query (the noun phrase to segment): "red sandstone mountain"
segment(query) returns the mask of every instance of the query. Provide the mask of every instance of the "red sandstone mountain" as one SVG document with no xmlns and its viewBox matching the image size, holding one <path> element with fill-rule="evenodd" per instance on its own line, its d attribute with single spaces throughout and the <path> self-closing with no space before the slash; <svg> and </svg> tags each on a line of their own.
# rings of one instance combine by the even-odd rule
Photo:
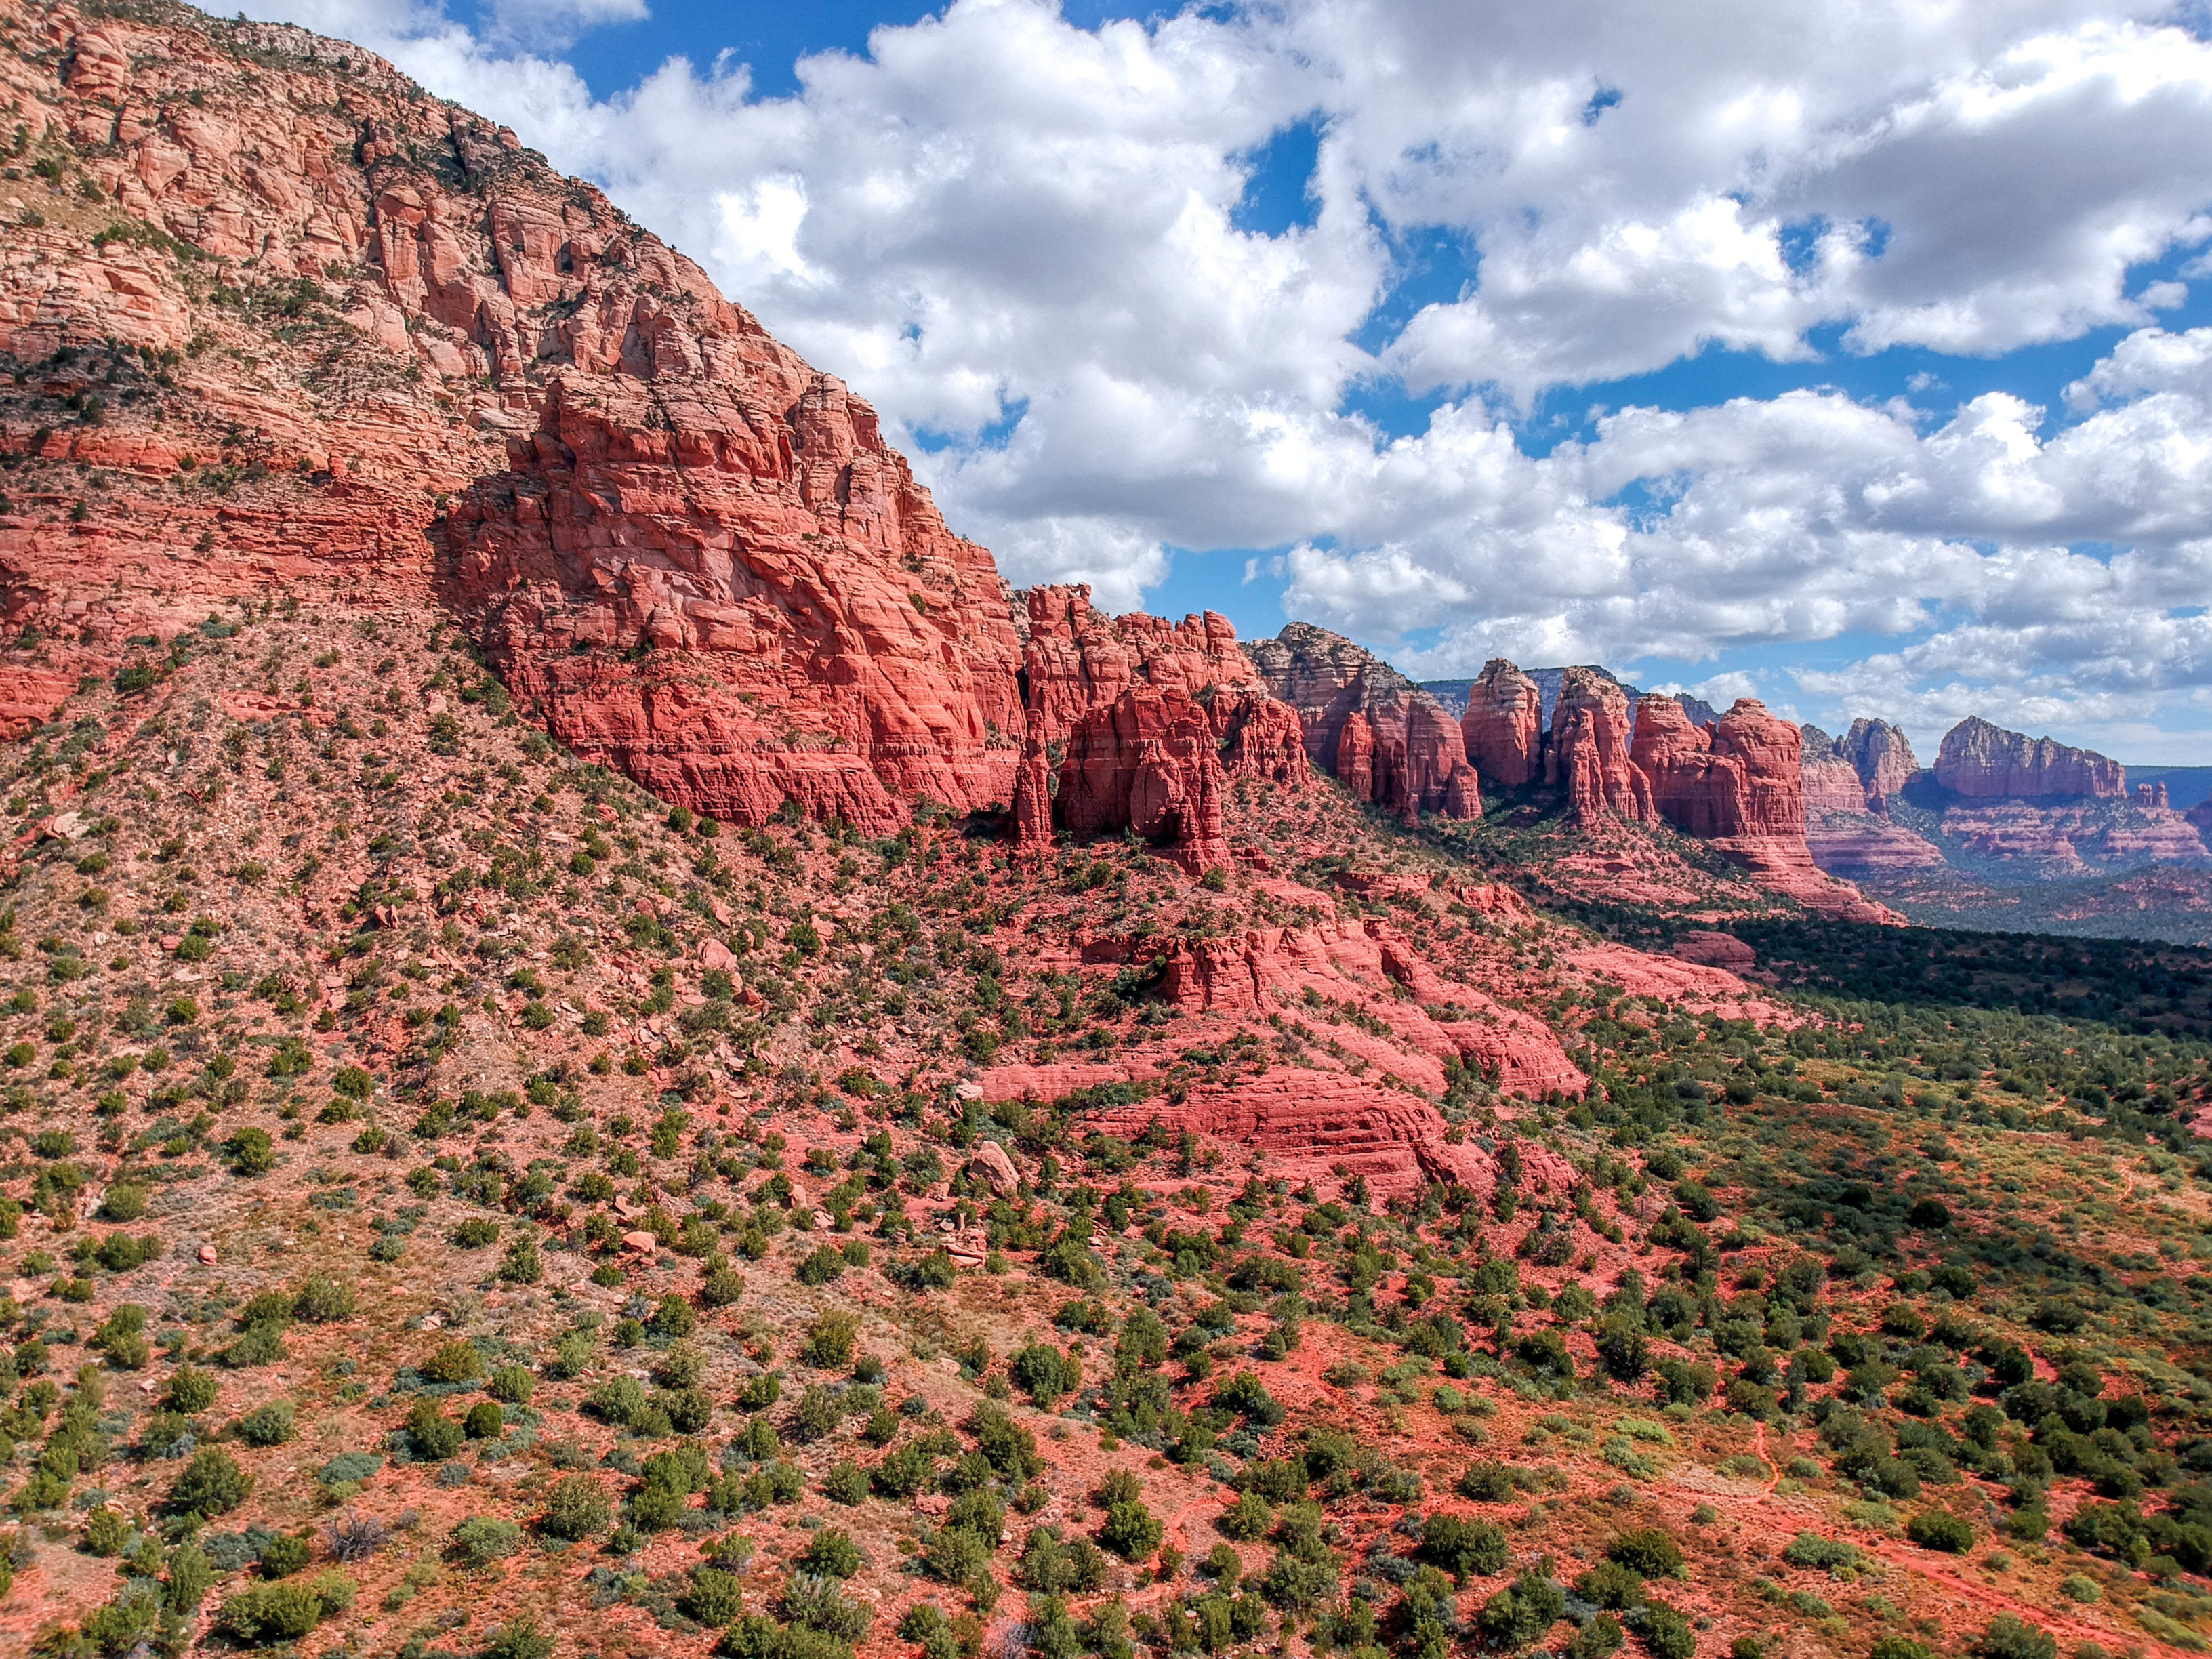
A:
<svg viewBox="0 0 2212 1659">
<path fill-rule="evenodd" d="M 1315 766 L 1344 781 L 1356 799 L 1370 800 L 1406 815 L 1424 811 L 1461 820 L 1480 816 L 1480 804 L 1475 772 L 1469 764 L 1460 727 L 1430 695 L 1352 641 L 1308 623 L 1293 623 L 1274 639 L 1249 642 L 1243 647 L 1269 690 L 1296 710 L 1304 727 L 1306 751 Z"/>
<path fill-rule="evenodd" d="M 1565 674 L 1552 719 L 1545 750 L 1544 782 L 1566 790 L 1570 820 L 1587 827 L 1607 812 L 1631 822 L 1652 822 L 1656 817 L 1650 779 L 1631 759 L 1632 720 L 1627 696 L 1616 681 L 1583 667 L 1571 667 Z"/>
<path fill-rule="evenodd" d="M 1516 789 L 1533 781 L 1540 774 L 1544 725 L 1540 691 L 1535 681 L 1508 660 L 1493 658 L 1470 687 L 1468 704 L 1461 720 L 1466 753 L 1484 781 L 1498 788 Z"/>
<path fill-rule="evenodd" d="M 1971 799 L 2035 799 L 2122 798 L 2126 794 L 2124 767 L 2096 752 L 2061 744 L 2048 738 L 2034 738 L 2002 728 L 1978 717 L 1968 717 L 1945 734 L 1934 771 L 1936 781 L 1954 794 Z"/>
</svg>

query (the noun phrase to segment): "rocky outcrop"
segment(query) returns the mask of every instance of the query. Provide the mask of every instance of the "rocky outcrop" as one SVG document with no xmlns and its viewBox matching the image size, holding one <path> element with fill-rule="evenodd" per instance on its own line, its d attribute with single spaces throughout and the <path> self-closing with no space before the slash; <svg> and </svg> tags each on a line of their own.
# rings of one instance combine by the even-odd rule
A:
<svg viewBox="0 0 2212 1659">
<path fill-rule="evenodd" d="M 1674 698 L 1649 694 L 1637 704 L 1632 760 L 1648 782 L 1656 814 L 1677 830 L 1710 842 L 1758 876 L 1762 884 L 1823 913 L 1867 920 L 1893 920 L 1882 907 L 1868 903 L 1855 890 L 1824 873 L 1814 860 L 1807 836 L 1807 799 L 1800 732 L 1753 699 L 1740 699 L 1711 726 L 1695 726 Z"/>
<path fill-rule="evenodd" d="M 1483 781 L 1498 789 L 1516 789 L 1537 779 L 1541 771 L 1543 720 L 1541 692 L 1535 681 L 1509 661 L 1493 658 L 1471 685 L 1461 725 L 1465 750 Z"/>
<path fill-rule="evenodd" d="M 1883 720 L 1858 718 L 1835 745 L 1837 751 L 1851 764 L 1864 787 L 1869 808 L 1878 812 L 1886 810 L 1884 803 L 1901 792 L 1919 769 L 1908 738 L 1899 727 Z"/>
<path fill-rule="evenodd" d="M 1352 641 L 1310 624 L 1291 623 L 1273 640 L 1249 642 L 1243 647 L 1270 693 L 1296 710 L 1303 729 L 1306 752 L 1315 767 L 1339 778 L 1354 796 L 1408 816 L 1425 811 L 1462 820 L 1480 815 L 1479 785 L 1468 760 L 1461 728 L 1431 696 Z"/>
<path fill-rule="evenodd" d="M 2161 811 L 2169 809 L 2171 805 L 2168 787 L 2163 781 L 2137 783 L 2132 794 L 2135 804 L 2144 808 Z"/>
<path fill-rule="evenodd" d="M 1071 834 L 1085 837 L 1127 829 L 1157 843 L 1194 875 L 1232 862 L 1223 817 L 1223 774 L 1205 709 L 1182 695 L 1138 685 L 1079 719 L 1066 737 L 1066 753 L 1060 769 L 1056 816 Z"/>
<path fill-rule="evenodd" d="M 1801 777 L 1804 804 L 1808 817 L 1825 813 L 1867 813 L 1870 808 L 1868 787 L 1845 752 L 1843 744 L 1814 725 L 1801 726 Z"/>
<path fill-rule="evenodd" d="M 1376 1198 L 1407 1197 L 1425 1185 L 1462 1186 L 1487 1198 L 1501 1178 L 1499 1161 L 1478 1144 L 1454 1138 L 1439 1109 L 1425 1099 L 1338 1073 L 1280 1072 L 1231 1088 L 1200 1088 L 1174 1103 L 1158 1100 L 1086 1115 L 1085 1127 L 1133 1138 L 1153 1124 L 1204 1135 L 1263 1155 L 1266 1170 L 1295 1182 L 1311 1179 L 1334 1191 L 1356 1175 Z M 1522 1144 L 1519 1181 L 1524 1194 L 1564 1195 L 1575 1182 L 1573 1168 L 1558 1153 L 1528 1141 Z"/>
<path fill-rule="evenodd" d="M 1978 717 L 1969 717 L 1944 735 L 1934 771 L 1936 782 L 1954 794 L 1972 800 L 2014 799 L 2033 800 L 2122 798 L 2126 793 L 2124 769 L 2119 763 L 2094 751 L 2063 745 L 2049 738 L 2033 738 L 2002 728 Z"/>
<path fill-rule="evenodd" d="M 1631 759 L 1632 724 L 1627 696 L 1617 682 L 1583 667 L 1566 669 L 1545 749 L 1545 783 L 1565 788 L 1570 821 L 1584 828 L 1597 823 L 1607 813 L 1632 822 L 1649 823 L 1656 817 L 1650 779 Z"/>
<path fill-rule="evenodd" d="M 1018 648 L 1004 587 L 986 550 L 951 535 L 902 459 L 884 444 L 872 410 L 830 377 L 817 375 L 742 319 L 702 306 L 688 318 L 658 317 L 653 362 L 621 373 L 553 374 L 538 432 L 513 446 L 514 469 L 473 487 L 445 524 L 441 596 L 477 629 L 511 690 L 577 752 L 622 769 L 663 798 L 740 824 L 763 823 L 787 800 L 880 834 L 907 822 L 911 801 L 926 795 L 961 812 L 1012 801 L 1023 737 Z"/>
<path fill-rule="evenodd" d="M 1176 720 L 1195 708 L 1212 738 L 1216 761 L 1211 783 L 1191 774 L 1183 763 L 1132 753 L 1118 769 L 1130 777 L 1165 766 L 1179 799 L 1187 784 L 1218 791 L 1221 778 L 1250 778 L 1297 788 L 1311 777 L 1296 712 L 1270 696 L 1224 617 L 1211 611 L 1173 623 L 1138 612 L 1115 618 L 1094 609 L 1088 586 L 1036 587 L 1021 595 L 1014 619 L 1021 630 L 1027 744 L 1015 799 L 1017 845 L 1034 848 L 1051 844 L 1052 798 L 1075 761 L 1079 732 L 1083 776 L 1098 786 L 1065 820 L 1079 835 L 1089 823 L 1110 821 L 1115 827 L 1158 816 L 1144 805 L 1103 809 L 1101 799 L 1126 799 L 1133 786 L 1126 779 L 1111 781 L 1117 764 L 1105 747 L 1120 733 L 1143 732 L 1139 741 L 1156 744 L 1161 733 L 1145 729 L 1158 717 L 1152 703 L 1114 714 L 1136 690 L 1150 690 L 1176 705 Z M 1203 834 L 1204 863 L 1226 863 L 1225 844 Z M 1165 834 L 1182 836 L 1180 811 Z"/>
</svg>

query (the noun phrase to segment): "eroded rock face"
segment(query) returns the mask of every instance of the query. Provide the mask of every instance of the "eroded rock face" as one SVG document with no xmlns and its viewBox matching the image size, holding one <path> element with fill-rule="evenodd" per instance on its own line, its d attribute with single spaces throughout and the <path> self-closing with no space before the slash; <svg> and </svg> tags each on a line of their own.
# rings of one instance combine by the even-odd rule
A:
<svg viewBox="0 0 2212 1659">
<path fill-rule="evenodd" d="M 1340 779 L 1354 796 L 1410 816 L 1423 811 L 1459 819 L 1480 816 L 1480 787 L 1468 763 L 1461 728 L 1432 697 L 1358 645 L 1312 624 L 1291 623 L 1273 640 L 1249 642 L 1243 647 L 1271 694 L 1296 709 L 1303 728 L 1306 751 L 1314 766 Z"/>
<path fill-rule="evenodd" d="M 1470 690 L 1468 705 L 1461 720 L 1463 742 L 1468 757 L 1483 781 L 1500 789 L 1516 789 L 1534 781 L 1541 771 L 1543 719 L 1541 693 L 1535 681 L 1508 660 L 1495 658 L 1487 663 Z"/>
<path fill-rule="evenodd" d="M 1231 863 L 1222 807 L 1223 774 L 1205 709 L 1180 693 L 1138 685 L 1081 717 L 1068 732 L 1057 801 L 1059 820 L 1073 834 L 1084 837 L 1128 829 L 1163 846 L 1193 874 Z"/>
<path fill-rule="evenodd" d="M 1650 781 L 1631 758 L 1632 723 L 1627 696 L 1618 683 L 1581 666 L 1566 669 L 1546 746 L 1545 781 L 1565 787 L 1570 820 L 1581 827 L 1595 824 L 1608 813 L 1632 822 L 1649 823 L 1656 817 Z"/>
<path fill-rule="evenodd" d="M 837 382 L 738 326 L 693 335 L 671 324 L 650 375 L 555 376 L 538 433 L 514 448 L 514 470 L 475 487 L 448 518 L 441 596 L 477 629 L 512 690 L 578 752 L 620 768 L 664 798 L 740 824 L 761 823 L 787 800 L 880 833 L 905 821 L 912 800 L 925 794 L 961 812 L 1012 800 L 1024 726 L 1018 687 L 1018 653 L 1004 587 L 985 550 L 951 536 L 903 461 L 883 444 L 872 411 Z"/>
<path fill-rule="evenodd" d="M 1902 791 L 1919 768 L 1908 738 L 1901 729 L 1884 720 L 1858 718 L 1836 744 L 1837 751 L 1851 764 L 1865 788 L 1869 806 L 1877 811 L 1887 810 L 1882 804 Z"/>
<path fill-rule="evenodd" d="M 2124 769 L 2119 763 L 2094 751 L 2061 744 L 2048 738 L 2034 738 L 2002 728 L 1978 717 L 1969 717 L 1945 734 L 1934 771 L 1938 784 L 1968 800 L 2123 798 L 2126 793 Z"/>
<path fill-rule="evenodd" d="M 1219 775 L 1302 787 L 1310 777 L 1297 714 L 1269 695 L 1225 618 L 1211 611 L 1173 623 L 1140 613 L 1112 618 L 1091 606 L 1088 586 L 1035 587 L 1019 597 L 1028 742 L 1036 757 L 1025 756 L 1016 796 L 1018 844 L 1031 848 L 1050 844 L 1054 780 L 1068 775 L 1046 759 L 1054 750 L 1072 760 L 1074 735 L 1082 732 L 1085 776 L 1103 780 L 1114 767 L 1103 747 L 1117 732 L 1136 730 L 1134 715 L 1095 719 L 1137 689 L 1150 689 L 1182 706 L 1198 708 L 1214 739 Z M 1093 803 L 1080 806 L 1067 827 L 1091 822 L 1101 810 Z M 1131 755 L 1130 769 L 1146 763 Z M 1121 786 L 1102 785 L 1109 796 Z"/>
</svg>

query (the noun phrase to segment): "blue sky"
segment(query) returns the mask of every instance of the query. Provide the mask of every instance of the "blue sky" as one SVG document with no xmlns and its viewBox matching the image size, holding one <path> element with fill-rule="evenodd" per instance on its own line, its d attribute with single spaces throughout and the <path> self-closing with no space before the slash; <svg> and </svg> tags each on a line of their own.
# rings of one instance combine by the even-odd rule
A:
<svg viewBox="0 0 2212 1659">
<path fill-rule="evenodd" d="M 1622 0 L 1472 9 L 1451 0 L 1290 0 L 1155 11 L 1036 0 L 713 6 L 662 0 L 266 0 L 261 9 L 367 41 L 437 90 L 498 116 L 697 258 L 779 334 L 878 404 L 958 528 L 990 544 L 1013 580 L 1090 580 L 1115 607 L 1222 610 L 1249 635 L 1300 617 L 1351 633 L 1422 678 L 1467 674 L 1493 653 L 1534 665 L 1600 659 L 1640 683 L 1746 696 L 1832 727 L 1861 713 L 1901 720 L 1923 745 L 1969 711 L 2147 763 L 2212 763 L 2212 301 L 2202 262 L 2212 236 L 2212 48 L 2159 6 L 1991 0 L 1966 9 L 1817 0 L 1786 9 L 1726 0 L 1665 18 Z"/>
</svg>

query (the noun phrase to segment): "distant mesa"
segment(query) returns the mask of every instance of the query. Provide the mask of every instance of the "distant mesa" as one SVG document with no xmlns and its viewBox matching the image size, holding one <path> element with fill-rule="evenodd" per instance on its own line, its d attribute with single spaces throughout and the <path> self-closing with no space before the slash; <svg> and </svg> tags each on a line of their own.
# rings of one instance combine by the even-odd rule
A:
<svg viewBox="0 0 2212 1659">
<path fill-rule="evenodd" d="M 2126 794 L 2125 769 L 2118 763 L 2091 750 L 2063 745 L 2049 738 L 2033 738 L 1971 716 L 1945 734 L 1934 769 L 1936 782 L 1952 793 L 1970 799 L 2123 799 Z"/>
</svg>

